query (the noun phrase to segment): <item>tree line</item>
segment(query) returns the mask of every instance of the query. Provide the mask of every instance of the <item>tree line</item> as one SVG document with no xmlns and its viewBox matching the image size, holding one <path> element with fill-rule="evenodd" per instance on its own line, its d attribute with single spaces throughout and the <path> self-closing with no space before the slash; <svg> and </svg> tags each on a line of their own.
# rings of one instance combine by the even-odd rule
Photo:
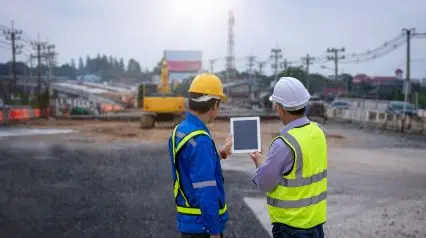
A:
<svg viewBox="0 0 426 238">
<path fill-rule="evenodd" d="M 109 80 L 124 77 L 134 77 L 136 78 L 145 76 L 148 72 L 147 68 L 143 69 L 138 61 L 132 58 L 128 60 L 127 65 L 122 58 L 97 54 L 97 56 L 95 57 L 86 56 L 83 60 L 83 57 L 79 57 L 77 61 L 72 58 L 70 62 L 52 68 L 53 75 L 63 77 L 67 77 L 71 79 L 75 79 L 80 75 L 91 74 L 99 76 L 104 80 Z M 23 62 L 17 62 L 15 72 L 18 76 L 20 75 L 24 76 L 35 75 L 37 74 L 38 67 L 36 66 L 31 67 L 27 64 Z M 12 67 L 11 61 L 6 63 L 0 64 L 0 76 L 5 76 L 10 75 Z M 43 62 L 40 67 L 42 76 L 48 74 L 48 66 Z"/>
</svg>

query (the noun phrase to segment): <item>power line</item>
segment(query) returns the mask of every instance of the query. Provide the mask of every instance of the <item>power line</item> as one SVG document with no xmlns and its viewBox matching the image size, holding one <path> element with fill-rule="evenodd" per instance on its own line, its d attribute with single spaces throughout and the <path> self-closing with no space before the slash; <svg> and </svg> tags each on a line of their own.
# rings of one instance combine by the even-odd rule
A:
<svg viewBox="0 0 426 238">
<path fill-rule="evenodd" d="M 426 33 L 415 33 L 415 31 L 412 35 L 412 38 L 418 38 L 423 39 L 421 38 L 426 38 Z"/>
<path fill-rule="evenodd" d="M 310 88 L 309 72 L 309 68 L 312 63 L 313 60 L 315 60 L 315 58 L 310 56 L 311 55 L 307 54 L 306 57 L 301 57 L 301 60 L 305 62 L 304 63 L 306 68 L 306 81 L 308 92 Z"/>
<path fill-rule="evenodd" d="M 334 79 L 336 83 L 337 80 L 338 74 L 338 64 L 339 60 L 344 59 L 345 59 L 345 57 L 344 55 L 340 56 L 339 55 L 340 52 L 345 52 L 345 48 L 343 47 L 339 49 L 337 48 L 328 48 L 326 52 L 328 53 L 332 53 L 332 55 L 327 57 L 329 60 L 333 60 L 335 65 L 335 75 Z"/>
</svg>

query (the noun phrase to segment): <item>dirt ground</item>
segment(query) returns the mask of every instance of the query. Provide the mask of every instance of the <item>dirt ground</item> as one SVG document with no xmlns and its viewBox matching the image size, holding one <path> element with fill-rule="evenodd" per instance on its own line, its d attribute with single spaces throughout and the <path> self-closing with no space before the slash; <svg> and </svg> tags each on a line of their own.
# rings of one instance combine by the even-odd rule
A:
<svg viewBox="0 0 426 238">
<path fill-rule="evenodd" d="M 24 126 L 34 128 L 64 128 L 77 130 L 80 138 L 85 136 L 93 142 L 123 142 L 160 143 L 166 143 L 171 133 L 172 128 L 167 128 L 141 129 L 138 122 L 114 122 L 86 120 L 61 120 L 49 119 L 51 120 L 30 121 Z M 261 122 L 261 137 L 263 150 L 267 149 L 272 139 L 278 134 L 280 129 L 283 126 L 281 122 L 274 120 L 270 120 Z M 216 121 L 208 126 L 217 144 L 222 144 L 230 132 L 229 122 L 225 121 Z M 331 146 L 335 145 L 337 146 L 345 142 L 344 138 L 340 135 L 331 133 L 328 133 L 329 143 Z M 63 136 L 72 141 L 75 136 L 71 134 Z"/>
</svg>

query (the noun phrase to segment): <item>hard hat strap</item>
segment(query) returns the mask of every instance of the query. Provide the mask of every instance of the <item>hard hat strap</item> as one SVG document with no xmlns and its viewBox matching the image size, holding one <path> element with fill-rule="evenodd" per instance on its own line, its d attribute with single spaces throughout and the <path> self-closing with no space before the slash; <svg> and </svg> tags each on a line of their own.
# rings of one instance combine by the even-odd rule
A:
<svg viewBox="0 0 426 238">
<path fill-rule="evenodd" d="M 208 101 L 212 99 L 220 99 L 220 97 L 216 96 L 207 95 L 203 95 L 203 96 L 196 98 L 191 98 L 192 101 L 199 102 L 204 102 Z"/>
</svg>

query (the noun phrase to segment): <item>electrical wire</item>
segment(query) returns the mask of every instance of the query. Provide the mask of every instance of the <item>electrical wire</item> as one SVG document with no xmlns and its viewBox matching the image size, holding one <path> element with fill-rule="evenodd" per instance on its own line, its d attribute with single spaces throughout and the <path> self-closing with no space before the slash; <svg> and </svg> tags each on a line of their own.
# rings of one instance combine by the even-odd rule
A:
<svg viewBox="0 0 426 238">
<path fill-rule="evenodd" d="M 369 61 L 377 59 L 389 54 L 390 53 L 394 51 L 406 43 L 406 40 L 403 36 L 399 38 L 386 43 L 383 47 L 376 48 L 376 49 L 372 51 L 368 51 L 368 53 L 364 53 L 356 55 L 352 55 L 349 59 L 349 57 L 338 62 L 341 63 L 346 64 L 353 63 L 357 63 Z"/>
</svg>

